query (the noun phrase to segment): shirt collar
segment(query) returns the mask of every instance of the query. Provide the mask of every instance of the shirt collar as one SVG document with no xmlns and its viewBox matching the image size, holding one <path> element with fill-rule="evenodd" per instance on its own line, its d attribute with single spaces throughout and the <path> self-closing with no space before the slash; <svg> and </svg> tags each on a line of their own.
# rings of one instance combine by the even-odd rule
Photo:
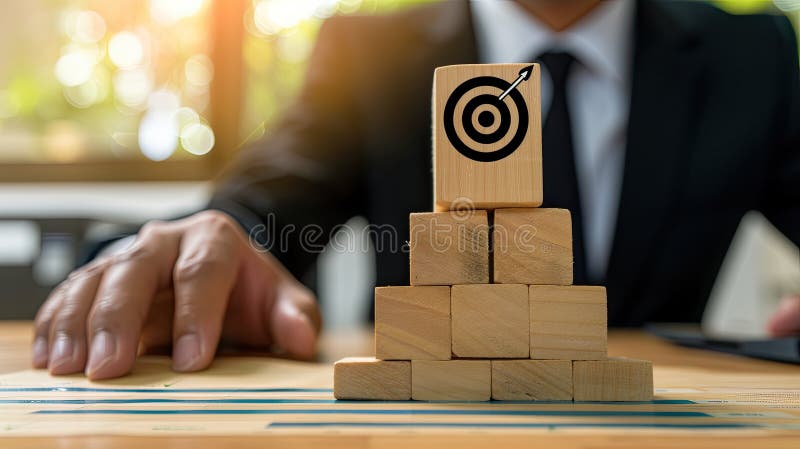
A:
<svg viewBox="0 0 800 449">
<path fill-rule="evenodd" d="M 546 51 L 558 50 L 571 52 L 590 71 L 627 84 L 632 51 L 634 0 L 606 0 L 582 19 L 564 31 L 556 33 L 514 2 L 493 0 L 472 0 L 472 14 L 481 63 L 500 63 L 525 62 Z"/>
</svg>

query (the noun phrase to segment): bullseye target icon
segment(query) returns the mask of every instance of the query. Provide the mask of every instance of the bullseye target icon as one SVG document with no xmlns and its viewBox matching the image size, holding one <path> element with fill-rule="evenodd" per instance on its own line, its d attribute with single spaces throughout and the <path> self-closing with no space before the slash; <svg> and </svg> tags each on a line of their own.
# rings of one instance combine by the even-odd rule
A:
<svg viewBox="0 0 800 449">
<path fill-rule="evenodd" d="M 480 76 L 466 80 L 455 88 L 448 98 L 443 113 L 444 127 L 448 140 L 459 153 L 475 161 L 484 162 L 492 162 L 500 160 L 510 155 L 521 145 L 527 135 L 529 114 L 524 97 L 516 88 L 521 83 L 529 79 L 533 70 L 533 65 L 521 70 L 517 79 L 511 82 L 492 76 Z"/>
</svg>

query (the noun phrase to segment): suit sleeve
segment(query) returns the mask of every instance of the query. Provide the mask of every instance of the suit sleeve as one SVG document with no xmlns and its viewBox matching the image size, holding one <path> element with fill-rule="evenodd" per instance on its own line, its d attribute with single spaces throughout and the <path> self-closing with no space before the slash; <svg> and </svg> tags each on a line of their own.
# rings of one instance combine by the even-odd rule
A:
<svg viewBox="0 0 800 449">
<path fill-rule="evenodd" d="M 784 17 L 777 17 L 778 41 L 777 55 L 781 62 L 777 81 L 781 87 L 782 96 L 779 100 L 782 112 L 779 116 L 782 120 L 779 129 L 784 130 L 778 136 L 773 154 L 767 194 L 764 200 L 763 212 L 776 226 L 796 244 L 800 245 L 800 66 L 798 62 L 797 38 L 789 21 Z"/>
<path fill-rule="evenodd" d="M 324 22 L 311 58 L 304 86 L 296 101 L 262 141 L 240 153 L 217 185 L 209 207 L 226 212 L 239 222 L 256 242 L 272 253 L 297 277 L 307 274 L 334 227 L 361 212 L 360 193 L 362 162 L 359 123 L 348 76 L 352 72 L 344 33 L 346 21 L 339 17 Z"/>
</svg>

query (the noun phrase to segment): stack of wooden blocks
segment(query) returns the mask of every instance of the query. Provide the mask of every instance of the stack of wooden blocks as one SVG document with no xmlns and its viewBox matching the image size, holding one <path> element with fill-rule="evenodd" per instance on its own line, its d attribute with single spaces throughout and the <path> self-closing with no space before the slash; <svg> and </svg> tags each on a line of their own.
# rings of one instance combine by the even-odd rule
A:
<svg viewBox="0 0 800 449">
<path fill-rule="evenodd" d="M 528 131 L 519 149 L 499 161 L 474 161 L 455 150 L 443 130 L 443 107 L 455 88 L 469 79 L 490 76 L 512 81 L 528 64 L 451 66 L 438 69 L 434 81 L 434 144 L 435 212 L 410 214 L 410 285 L 375 288 L 375 358 L 345 358 L 334 365 L 334 393 L 337 399 L 364 400 L 439 400 L 462 401 L 511 400 L 649 401 L 653 394 L 652 365 L 648 361 L 607 357 L 607 308 L 605 287 L 573 285 L 572 225 L 569 210 L 537 208 L 542 202 L 541 125 L 539 99 L 539 66 L 534 64 L 530 79 L 517 87 L 528 105 Z M 491 128 L 492 122 L 485 116 L 480 125 Z M 483 92 L 496 95 L 496 88 Z"/>
</svg>

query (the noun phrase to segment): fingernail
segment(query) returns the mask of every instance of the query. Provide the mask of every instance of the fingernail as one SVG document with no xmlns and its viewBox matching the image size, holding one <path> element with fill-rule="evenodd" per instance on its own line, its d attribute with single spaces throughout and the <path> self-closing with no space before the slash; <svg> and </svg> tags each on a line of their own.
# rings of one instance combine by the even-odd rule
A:
<svg viewBox="0 0 800 449">
<path fill-rule="evenodd" d="M 191 333 L 180 336 L 174 346 L 172 355 L 173 361 L 173 368 L 177 371 L 187 371 L 195 368 L 196 363 L 200 357 L 200 343 L 198 335 Z"/>
<path fill-rule="evenodd" d="M 116 342 L 113 336 L 106 331 L 100 331 L 93 337 L 89 360 L 86 372 L 89 377 L 93 377 L 93 374 L 107 364 L 113 361 L 116 353 Z"/>
<path fill-rule="evenodd" d="M 48 359 L 48 349 L 47 340 L 43 337 L 38 337 L 34 340 L 33 347 L 33 364 L 35 368 L 42 368 L 46 367 Z"/>
<path fill-rule="evenodd" d="M 72 361 L 74 353 L 74 346 L 73 341 L 69 336 L 61 334 L 56 337 L 52 347 L 49 362 L 49 367 L 51 370 Z"/>
</svg>

